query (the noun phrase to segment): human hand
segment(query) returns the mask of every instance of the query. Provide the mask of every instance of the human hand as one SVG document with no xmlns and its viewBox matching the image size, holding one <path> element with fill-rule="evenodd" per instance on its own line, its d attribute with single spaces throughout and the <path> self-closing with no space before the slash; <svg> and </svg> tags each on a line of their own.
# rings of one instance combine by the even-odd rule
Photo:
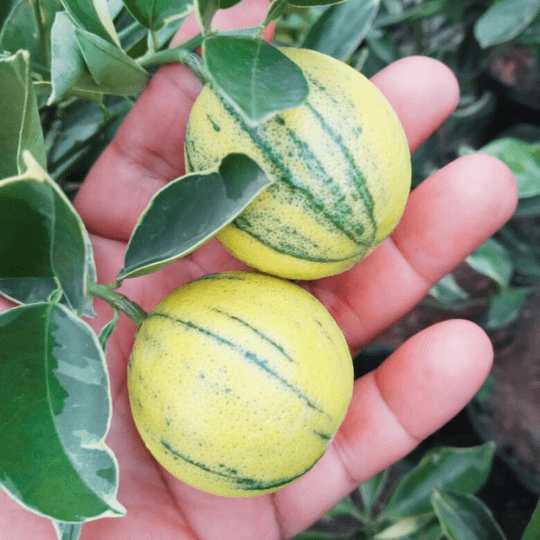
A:
<svg viewBox="0 0 540 540">
<path fill-rule="evenodd" d="M 353 399 L 346 418 L 326 454 L 304 477 L 274 494 L 250 499 L 222 498 L 202 493 L 178 481 L 158 465 L 145 448 L 131 419 L 126 382 L 126 367 L 136 327 L 124 316 L 108 343 L 107 354 L 113 400 L 114 419 L 107 441 L 119 459 L 120 479 L 118 498 L 128 511 L 124 518 L 107 518 L 85 524 L 81 538 L 106 540 L 195 539 L 289 538 L 306 528 L 359 484 L 410 452 L 419 442 L 449 420 L 471 399 L 486 377 L 492 362 L 492 346 L 482 330 L 468 321 L 449 321 L 437 324 L 411 338 L 373 372 L 356 381 Z M 517 192 L 513 176 L 503 164 L 488 156 L 467 155 L 432 175 L 411 193 L 403 219 L 391 237 L 349 272 L 302 285 L 325 304 L 342 329 L 354 354 L 407 312 L 429 291 L 430 287 L 505 223 L 515 208 Z M 76 206 L 92 235 L 99 282 L 112 283 L 122 265 L 126 244 L 137 219 L 153 194 L 168 181 L 183 174 L 183 137 L 190 109 L 200 87 L 195 77 L 183 66 L 166 66 L 156 74 L 111 143 L 94 166 L 76 198 Z M 436 129 L 457 104 L 458 90 L 454 77 L 441 63 L 425 58 L 408 58 L 391 65 L 372 79 L 395 109 L 404 126 L 412 151 Z M 164 296 L 182 284 L 209 273 L 246 268 L 213 240 L 192 254 L 155 273 L 123 282 L 121 291 L 149 311 Z M 9 539 L 54 539 L 51 522 L 24 510 L 1 491 L 0 496 L 0 530 L 9 532 Z M 251 1 L 254 12 L 247 14 L 244 1 L 241 27 L 261 22 L 265 2 Z M 98 331 L 111 317 L 110 307 L 96 299 L 96 318 L 88 321 Z M 235 9 L 219 12 L 221 26 L 234 27 Z"/>
</svg>

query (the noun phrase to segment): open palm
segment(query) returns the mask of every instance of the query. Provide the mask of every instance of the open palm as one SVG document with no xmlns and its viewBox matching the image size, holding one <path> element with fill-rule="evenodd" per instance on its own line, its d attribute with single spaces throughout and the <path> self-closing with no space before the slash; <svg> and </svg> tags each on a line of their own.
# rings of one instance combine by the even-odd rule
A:
<svg viewBox="0 0 540 540">
<path fill-rule="evenodd" d="M 130 415 L 125 372 L 136 327 L 123 317 L 108 344 L 107 356 L 112 388 L 114 417 L 107 441 L 120 461 L 120 481 L 118 497 L 129 513 L 123 518 L 108 518 L 85 524 L 81 538 L 106 540 L 273 539 L 290 538 L 310 525 L 359 484 L 410 452 L 417 444 L 456 414 L 472 397 L 486 377 L 492 362 L 492 346 L 482 330 L 468 321 L 449 321 L 433 326 L 410 339 L 373 372 L 356 381 L 353 400 L 344 423 L 323 458 L 304 477 L 274 494 L 248 499 L 231 499 L 204 494 L 178 481 L 157 464 L 139 438 Z M 429 291 L 430 287 L 505 223 L 515 208 L 517 193 L 513 176 L 501 162 L 487 156 L 469 154 L 435 173 L 412 192 L 399 228 L 375 252 L 347 273 L 302 285 L 326 305 L 342 329 L 354 354 L 406 313 Z M 126 244 L 137 218 L 153 194 L 168 181 L 183 174 L 183 137 L 188 114 L 201 85 L 187 69 L 174 65 L 160 69 L 86 179 L 75 204 L 92 234 L 99 282 L 112 282 L 122 265 Z M 441 123 L 456 105 L 459 91 L 453 75 L 441 63 L 425 58 L 411 57 L 392 64 L 373 79 L 395 109 L 404 126 L 411 150 L 415 150 Z M 163 296 L 184 283 L 207 273 L 247 268 L 212 240 L 194 253 L 153 274 L 124 282 L 121 291 L 149 311 Z M 0 529 L 16 540 L 30 538 L 53 539 L 55 535 L 49 520 L 32 515 L 0 492 Z M 264 14 L 264 1 L 242 2 L 242 19 L 235 22 L 235 9 L 220 12 L 218 22 L 223 29 L 259 23 Z M 97 317 L 88 322 L 98 331 L 111 317 L 110 308 L 100 301 L 95 302 Z"/>
</svg>

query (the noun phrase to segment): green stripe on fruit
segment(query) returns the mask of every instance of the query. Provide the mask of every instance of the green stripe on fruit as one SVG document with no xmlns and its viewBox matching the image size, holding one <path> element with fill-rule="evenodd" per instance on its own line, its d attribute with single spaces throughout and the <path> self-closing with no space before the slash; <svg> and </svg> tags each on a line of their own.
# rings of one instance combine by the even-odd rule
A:
<svg viewBox="0 0 540 540">
<path fill-rule="evenodd" d="M 294 192 L 299 192 L 302 201 L 310 210 L 315 219 L 319 221 L 323 220 L 348 237 L 351 242 L 363 247 L 366 243 L 362 238 L 363 231 L 351 230 L 351 224 L 347 221 L 347 217 L 352 218 L 352 211 L 349 205 L 342 202 L 336 201 L 336 210 L 328 209 L 324 203 L 323 199 L 308 186 L 293 174 L 283 158 L 274 148 L 275 141 L 264 137 L 262 128 L 250 125 L 244 119 L 228 101 L 216 93 L 223 107 L 242 131 L 248 135 L 267 161 L 274 169 L 272 176 L 279 184 L 284 184 Z M 324 182 L 332 183 L 332 179 L 318 162 L 316 155 L 305 141 L 298 139 L 294 133 L 279 120 L 272 120 L 278 130 L 288 137 L 291 144 L 304 156 L 300 156 L 314 173 L 316 166 L 319 174 L 324 175 Z M 232 224 L 248 234 L 252 235 L 251 225 L 237 218 Z M 266 245 L 271 245 L 280 252 L 280 246 L 271 244 L 267 242 Z M 294 234 L 298 231 L 292 230 L 290 234 Z M 355 219 L 351 223 L 355 225 Z"/>
<path fill-rule="evenodd" d="M 237 322 L 247 328 L 254 333 L 260 338 L 264 341 L 270 344 L 280 354 L 289 362 L 293 363 L 294 361 L 286 352 L 282 346 L 281 346 L 262 332 L 258 330 L 248 322 L 234 315 L 221 310 L 216 308 L 212 308 L 213 311 L 225 316 L 232 320 Z"/>
<path fill-rule="evenodd" d="M 236 470 L 223 465 L 221 469 L 214 469 L 202 463 L 196 461 L 182 454 L 171 446 L 168 442 L 162 439 L 160 442 L 164 449 L 171 454 L 177 459 L 180 459 L 202 470 L 207 473 L 220 477 L 228 481 L 234 488 L 249 491 L 262 491 L 273 490 L 286 485 L 301 477 L 311 469 L 319 458 L 311 465 L 299 474 L 285 478 L 268 481 L 258 480 L 251 478 L 243 477 L 239 476 Z"/>
<path fill-rule="evenodd" d="M 263 371 L 268 375 L 278 382 L 285 388 L 307 404 L 312 409 L 320 413 L 325 413 L 314 403 L 298 388 L 289 382 L 271 367 L 269 362 L 252 351 L 246 349 L 222 336 L 216 332 L 202 327 L 189 321 L 176 318 L 164 313 L 152 312 L 147 318 L 147 320 L 153 317 L 161 317 L 166 319 L 175 324 L 179 324 L 187 329 L 196 331 L 213 340 L 218 344 L 228 347 L 239 353 L 239 355 L 250 363 Z"/>
</svg>

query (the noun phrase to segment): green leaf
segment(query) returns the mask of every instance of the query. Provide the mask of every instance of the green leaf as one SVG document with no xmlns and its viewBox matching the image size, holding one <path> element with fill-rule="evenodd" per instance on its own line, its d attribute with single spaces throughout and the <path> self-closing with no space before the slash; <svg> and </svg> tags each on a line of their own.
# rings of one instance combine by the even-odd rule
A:
<svg viewBox="0 0 540 540">
<path fill-rule="evenodd" d="M 203 44 L 203 58 L 216 89 L 233 103 L 249 121 L 255 123 L 260 122 L 282 111 L 298 106 L 307 98 L 308 86 L 301 69 L 276 48 L 261 39 L 247 39 L 240 37 L 219 35 L 214 37 L 206 38 Z"/>
<path fill-rule="evenodd" d="M 368 33 L 366 37 L 366 41 L 369 51 L 367 62 L 362 67 L 362 72 L 367 76 L 373 75 L 400 57 L 397 46 L 390 33 L 377 28 L 372 28 Z"/>
<path fill-rule="evenodd" d="M 0 179 L 5 177 L 14 176 L 21 173 L 24 168 L 22 161 L 22 155 L 25 150 L 32 152 L 42 167 L 46 167 L 46 158 L 44 138 L 35 94 L 33 88 L 29 53 L 25 51 L 18 51 L 15 55 L 0 59 Z"/>
<path fill-rule="evenodd" d="M 339 3 L 346 1 L 347 0 L 287 0 L 288 3 L 293 6 L 304 7 L 326 6 Z"/>
<path fill-rule="evenodd" d="M 358 489 L 362 500 L 363 507 L 368 515 L 370 515 L 380 495 L 388 477 L 388 469 L 386 469 L 361 484 Z"/>
<path fill-rule="evenodd" d="M 46 66 L 46 58 L 43 50 L 41 46 L 40 35 L 40 29 L 35 16 L 35 12 L 31 3 L 26 0 L 19 0 L 10 13 L 0 33 L 0 50 L 15 53 L 20 50 L 27 50 L 33 62 Z"/>
<path fill-rule="evenodd" d="M 540 499 L 534 511 L 532 516 L 520 540 L 538 540 L 540 537 Z"/>
<path fill-rule="evenodd" d="M 264 20 L 261 26 L 265 27 L 271 23 L 271 22 L 275 21 L 285 14 L 288 8 L 288 4 L 287 0 L 273 0 L 270 5 L 268 9 Z"/>
<path fill-rule="evenodd" d="M 387 504 L 386 513 L 393 517 L 412 517 L 432 512 L 430 499 L 433 487 L 441 487 L 463 493 L 475 493 L 484 483 L 489 475 L 493 458 L 495 445 L 491 442 L 479 446 L 467 448 L 454 448 L 450 447 L 435 449 L 427 453 L 416 467 L 397 484 Z"/>
<path fill-rule="evenodd" d="M 487 10 L 476 22 L 474 28 L 474 34 L 481 47 L 484 48 L 511 40 L 523 32 L 535 18 L 540 9 L 540 0 L 502 0 L 492 4 Z"/>
<path fill-rule="evenodd" d="M 51 32 L 51 46 L 52 50 L 51 73 L 52 92 L 48 101 L 48 105 L 55 103 L 64 97 L 71 89 L 75 88 L 87 91 L 99 92 L 99 87 L 91 77 L 80 49 L 73 22 L 65 12 L 57 13 Z"/>
<path fill-rule="evenodd" d="M 116 32 L 107 4 L 107 0 L 61 0 L 63 5 L 74 21 L 78 28 L 94 35 L 120 48 L 120 41 Z"/>
<path fill-rule="evenodd" d="M 375 535 L 372 540 L 440 540 L 442 533 L 441 528 L 435 517 L 431 515 L 427 515 L 400 519 Z"/>
<path fill-rule="evenodd" d="M 531 45 L 540 45 L 540 19 L 537 17 L 519 36 L 517 41 L 522 44 Z"/>
<path fill-rule="evenodd" d="M 0 436 L 10 444 L 0 445 L 0 483 L 9 494 L 30 510 L 58 521 L 75 523 L 100 517 L 112 517 L 124 514 L 124 509 L 116 499 L 118 476 L 117 462 L 104 441 L 111 419 L 111 398 L 104 356 L 96 336 L 88 325 L 61 305 L 42 303 L 10 309 L 0 316 Z"/>
<path fill-rule="evenodd" d="M 102 329 L 99 335 L 99 342 L 102 348 L 105 352 L 106 346 L 108 340 L 112 334 L 120 318 L 120 310 L 112 305 L 113 313 L 113 317 Z"/>
<path fill-rule="evenodd" d="M 357 49 L 367 34 L 372 25 L 380 5 L 380 0 L 350 0 L 331 6 L 321 15 L 310 29 L 301 47 L 315 50 L 343 61 L 349 58 Z"/>
<path fill-rule="evenodd" d="M 27 304 L 42 302 L 47 301 L 52 294 L 58 290 L 58 283 L 54 277 L 24 277 L 20 278 L 6 278 L 0 279 L 0 294 L 16 303 Z M 32 232 L 31 225 L 29 223 L 24 226 L 29 228 L 25 231 L 30 237 L 30 242 L 34 240 L 39 240 L 40 236 L 35 237 Z M 28 243 L 28 249 L 31 249 L 32 243 Z M 13 256 L 12 250 L 9 257 Z M 35 217 L 31 215 L 30 219 Z M 9 251 L 6 248 L 5 252 Z"/>
<path fill-rule="evenodd" d="M 496 383 L 496 379 L 492 372 L 487 377 L 482 385 L 475 395 L 474 399 L 481 403 L 486 402 L 489 398 L 492 389 L 494 384 Z"/>
<path fill-rule="evenodd" d="M 79 540 L 82 530 L 82 524 L 78 523 L 73 523 L 59 522 L 54 520 L 53 523 L 55 530 L 57 534 L 58 540 Z"/>
<path fill-rule="evenodd" d="M 505 535 L 495 520 L 491 512 L 484 503 L 474 496 L 467 494 L 454 493 L 447 490 L 435 489 L 432 498 L 432 503 L 445 535 L 448 540 L 506 540 Z"/>
<path fill-rule="evenodd" d="M 220 0 L 219 3 L 219 8 L 222 9 L 228 9 L 235 6 L 236 5 L 242 1 L 243 0 Z"/>
<path fill-rule="evenodd" d="M 2 252 L 0 259 L 0 277 L 5 278 L 34 277 L 54 277 L 50 254 L 51 250 L 51 239 L 50 229 L 52 221 L 52 191 L 43 174 L 38 172 L 7 179 L 0 182 L 0 199 L 2 203 L 2 211 L 0 215 L 0 229 Z"/>
<path fill-rule="evenodd" d="M 537 216 L 540 212 L 540 195 L 536 196 L 524 198 L 519 199 L 517 207 L 512 217 L 526 217 Z"/>
<path fill-rule="evenodd" d="M 540 279 L 540 250 L 535 240 L 530 237 L 518 229 L 514 229 L 508 225 L 499 230 L 499 237 L 504 246 L 507 250 L 515 267 L 519 270 L 520 274 L 528 276 L 536 279 Z"/>
<path fill-rule="evenodd" d="M 61 183 L 63 179 L 76 177 L 82 179 L 85 173 L 85 167 L 89 167 L 97 158 L 112 138 L 118 125 L 132 107 L 132 103 L 126 99 L 115 99 L 113 104 L 109 101 L 107 109 L 109 117 L 105 118 L 102 110 L 95 102 L 80 100 L 74 100 L 68 104 L 63 104 L 61 117 L 58 123 L 58 129 L 54 135 L 50 133 L 49 168 L 50 175 Z"/>
<path fill-rule="evenodd" d="M 444 305 L 450 305 L 470 298 L 467 292 L 459 286 L 452 274 L 448 274 L 442 278 L 430 289 L 430 295 Z"/>
<path fill-rule="evenodd" d="M 470 255 L 466 259 L 467 263 L 476 271 L 491 278 L 501 287 L 505 287 L 509 284 L 514 268 L 512 260 L 506 248 L 499 242 L 493 238 L 489 238 Z"/>
<path fill-rule="evenodd" d="M 409 23 L 414 21 L 441 14 L 449 4 L 448 0 L 424 0 L 423 2 L 412 4 L 411 8 L 390 13 L 385 13 L 376 19 L 376 26 L 380 28 L 385 26 L 394 25 L 406 22 Z"/>
<path fill-rule="evenodd" d="M 323 516 L 322 521 L 328 522 L 337 517 L 348 516 L 355 518 L 363 517 L 363 514 L 358 508 L 352 500 L 350 496 L 347 496 L 340 501 L 335 507 L 330 510 Z"/>
<path fill-rule="evenodd" d="M 123 51 L 119 48 L 98 36 L 75 27 L 75 33 L 83 56 L 91 74 L 100 91 L 104 93 L 125 96 L 138 96 L 145 87 L 149 77 L 147 72 L 141 67 Z"/>
<path fill-rule="evenodd" d="M 61 0 L 39 0 L 39 9 L 43 23 L 43 25 L 46 35 L 50 33 L 53 23 L 57 13 L 66 10 Z"/>
<path fill-rule="evenodd" d="M 518 316 L 522 308 L 529 293 L 529 289 L 507 288 L 503 288 L 500 292 L 491 299 L 488 313 L 487 320 L 484 326 L 488 329 L 496 329 L 506 326 L 515 320 Z"/>
<path fill-rule="evenodd" d="M 490 143 L 479 150 L 480 153 L 490 155 L 496 157 L 502 161 L 510 168 L 516 179 L 518 186 L 518 190 L 520 199 L 532 197 L 540 195 L 540 144 L 532 144 L 513 138 L 500 138 Z"/>
<path fill-rule="evenodd" d="M 148 30 L 136 20 L 118 32 L 122 48 L 131 58 L 138 58 L 144 56 L 148 51 Z"/>
<path fill-rule="evenodd" d="M 517 207 L 512 217 L 523 218 L 533 217 L 540 214 L 540 195 L 536 196 L 524 198 L 519 199 Z"/>
<path fill-rule="evenodd" d="M 20 50 L 27 50 L 30 54 L 32 64 L 35 70 L 47 74 L 50 60 L 46 44 L 49 38 L 51 27 L 56 13 L 63 8 L 59 0 L 42 0 L 38 1 L 40 20 L 39 25 L 36 16 L 36 1 L 21 0 L 13 3 L 14 5 L 0 32 L 0 50 L 7 51 L 14 53 Z"/>
<path fill-rule="evenodd" d="M 195 0 L 195 6 L 198 22 L 204 37 L 211 33 L 211 23 L 213 18 L 215 14 L 219 8 L 219 0 Z"/>
<path fill-rule="evenodd" d="M 91 302 L 86 289 L 88 280 L 95 280 L 95 269 L 93 261 L 91 244 L 82 221 L 65 195 L 27 151 L 24 155 L 27 166 L 25 174 L 0 181 L 0 200 L 2 204 L 2 211 L 0 215 L 0 278 L 4 280 L 17 279 L 16 286 L 23 287 L 22 297 L 16 300 L 23 302 L 37 294 L 36 281 L 31 281 L 25 290 L 22 278 L 46 278 L 46 282 L 37 281 L 37 288 L 50 294 L 45 285 L 54 279 L 63 291 L 66 299 L 71 307 L 78 313 L 92 315 Z M 13 285 L 9 290 L 13 294 Z"/>
<path fill-rule="evenodd" d="M 210 239 L 216 232 L 234 219 L 260 192 L 272 183 L 255 163 L 244 155 L 231 154 L 222 161 L 219 170 L 190 174 L 173 181 L 156 193 L 139 219 L 126 250 L 124 266 L 117 278 L 122 279 L 152 272 L 181 257 L 192 251 Z"/>
<path fill-rule="evenodd" d="M 154 31 L 158 30 L 173 20 L 185 17 L 193 8 L 194 0 L 124 0 L 124 4 L 136 20 L 140 22 L 145 27 Z"/>
<path fill-rule="evenodd" d="M 7 0 L 5 1 L 0 3 L 0 28 L 4 25 L 6 20 L 11 12 L 14 8 L 15 0 Z"/>
<path fill-rule="evenodd" d="M 119 20 L 122 16 L 122 12 L 124 11 L 125 7 L 123 0 L 107 0 L 108 5 L 108 9 L 111 17 L 116 24 L 118 18 Z"/>
<path fill-rule="evenodd" d="M 189 14 L 177 19 L 173 19 L 167 22 L 167 24 L 156 32 L 157 40 L 160 49 L 162 49 L 169 46 L 172 39 L 182 25 L 183 25 Z"/>
</svg>

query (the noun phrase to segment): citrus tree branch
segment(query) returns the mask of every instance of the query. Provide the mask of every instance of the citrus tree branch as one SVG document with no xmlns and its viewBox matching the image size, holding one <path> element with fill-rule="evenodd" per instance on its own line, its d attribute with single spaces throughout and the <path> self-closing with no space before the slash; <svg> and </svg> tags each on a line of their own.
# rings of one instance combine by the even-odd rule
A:
<svg viewBox="0 0 540 540">
<path fill-rule="evenodd" d="M 113 286 L 117 284 L 110 284 L 106 285 L 94 283 L 90 283 L 88 289 L 90 294 L 107 302 L 112 306 L 122 311 L 139 327 L 148 315 L 140 306 L 125 296 L 113 290 Z"/>
</svg>

